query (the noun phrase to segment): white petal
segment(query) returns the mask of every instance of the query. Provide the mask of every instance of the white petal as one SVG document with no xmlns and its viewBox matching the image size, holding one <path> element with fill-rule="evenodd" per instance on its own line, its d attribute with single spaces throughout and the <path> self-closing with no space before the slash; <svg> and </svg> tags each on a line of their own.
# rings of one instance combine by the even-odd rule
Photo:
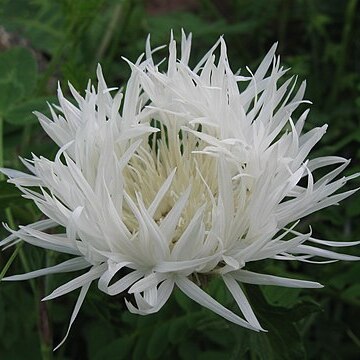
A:
<svg viewBox="0 0 360 360">
<path fill-rule="evenodd" d="M 98 288 L 102 291 L 106 293 L 108 293 L 109 284 L 118 271 L 130 264 L 129 262 L 124 262 L 126 261 L 115 263 L 114 261 L 108 260 L 107 265 L 108 263 L 108 267 L 107 269 L 100 277 L 98 283 Z"/>
<path fill-rule="evenodd" d="M 139 300 L 142 299 L 143 307 L 139 308 L 134 307 L 130 302 L 125 299 L 126 306 L 127 306 L 130 312 L 137 314 L 145 315 L 153 313 L 159 311 L 166 302 L 170 296 L 172 292 L 174 285 L 174 281 L 171 279 L 166 279 L 159 287 L 157 290 L 157 301 L 155 305 L 151 306 L 145 302 L 146 301 L 141 298 L 141 294 L 137 296 L 137 303 L 138 307 L 140 304 Z M 134 294 L 137 295 L 137 293 Z"/>
<path fill-rule="evenodd" d="M 243 291 L 239 285 L 234 279 L 231 275 L 227 274 L 222 276 L 225 284 L 233 296 L 240 309 L 244 315 L 246 319 L 253 327 L 263 331 L 265 331 L 261 326 L 258 321 L 245 295 Z"/>
<path fill-rule="evenodd" d="M 259 331 L 257 328 L 255 328 L 247 322 L 229 310 L 219 303 L 200 288 L 191 281 L 185 277 L 177 277 L 175 281 L 176 285 L 180 288 L 180 290 L 190 298 L 201 305 L 207 308 L 226 319 L 234 323 L 244 327 L 252 330 Z"/>
<path fill-rule="evenodd" d="M 66 238 L 62 238 L 56 235 L 48 234 L 32 229 L 28 227 L 22 227 L 17 231 L 12 230 L 7 227 L 8 230 L 13 232 L 15 239 L 21 239 L 28 243 L 42 248 L 56 251 L 70 254 L 75 255 L 82 255 L 75 247 L 75 245 Z"/>
<path fill-rule="evenodd" d="M 42 301 L 45 301 L 59 297 L 87 284 L 100 277 L 105 270 L 107 265 L 103 264 L 101 265 L 92 267 L 88 272 L 76 278 L 61 286 L 56 289 L 49 295 L 42 299 Z"/>
<path fill-rule="evenodd" d="M 160 229 L 163 233 L 165 238 L 170 240 L 173 236 L 175 229 L 178 224 L 178 222 L 185 207 L 189 198 L 191 191 L 191 186 L 189 186 L 186 190 L 181 196 L 166 216 L 164 220 L 162 221 L 160 225 Z"/>
<path fill-rule="evenodd" d="M 68 272 L 77 271 L 92 266 L 89 262 L 82 257 L 78 257 L 66 261 L 61 263 L 54 266 L 41 269 L 27 273 L 23 274 L 15 275 L 3 278 L 2 281 L 16 281 L 25 280 L 33 278 L 50 274 Z"/>
<path fill-rule="evenodd" d="M 344 247 L 355 246 L 360 244 L 360 241 L 331 241 L 313 238 L 314 237 L 310 237 L 309 236 L 308 241 L 319 244 L 327 246 L 338 247 Z M 296 231 L 292 230 L 293 226 L 289 231 L 290 232 L 297 235 L 300 235 L 300 233 Z"/>
<path fill-rule="evenodd" d="M 271 275 L 261 274 L 256 273 L 245 270 L 239 270 L 229 274 L 237 281 L 246 283 L 262 285 L 272 285 L 288 287 L 299 288 L 322 288 L 323 286 L 316 282 L 286 278 Z"/>
<path fill-rule="evenodd" d="M 152 273 L 146 276 L 142 279 L 138 281 L 131 286 L 128 291 L 129 294 L 137 292 L 139 293 L 156 286 L 167 277 L 166 275 L 157 273 L 156 272 L 152 272 Z"/>
<path fill-rule="evenodd" d="M 33 229 L 41 231 L 54 227 L 58 225 L 56 222 L 51 219 L 47 219 L 45 220 L 41 220 L 37 222 L 22 227 L 23 230 L 26 230 L 30 228 Z M 9 229 L 9 231 L 13 231 L 12 235 L 9 236 L 0 242 L 0 246 L 3 246 L 13 241 L 18 239 L 17 232 Z"/>
<path fill-rule="evenodd" d="M 203 213 L 204 211 L 204 207 L 200 207 L 197 211 L 189 224 L 183 232 L 179 240 L 175 244 L 172 250 L 171 255 L 171 259 L 177 259 L 188 258 L 191 254 L 196 255 L 193 251 L 194 244 L 195 245 L 201 244 L 205 235 L 205 231 L 203 227 L 202 220 Z"/>
<path fill-rule="evenodd" d="M 169 188 L 171 184 L 176 172 L 176 168 L 174 168 L 174 169 L 167 178 L 160 188 L 151 204 L 148 209 L 149 214 L 153 217 L 159 205 Z"/>
<path fill-rule="evenodd" d="M 302 253 L 309 254 L 315 256 L 319 256 L 331 259 L 350 261 L 359 261 L 360 257 L 356 256 L 339 253 L 310 246 L 306 245 L 300 245 L 295 249 L 291 251 L 294 253 Z"/>
<path fill-rule="evenodd" d="M 81 290 L 78 298 L 74 308 L 66 334 L 62 341 L 54 348 L 55 352 L 66 340 L 69 334 L 71 328 L 78 314 L 86 295 L 91 284 L 91 280 L 89 282 L 84 284 L 81 288 Z"/>
<path fill-rule="evenodd" d="M 219 259 L 221 258 L 221 254 L 214 254 L 214 255 L 207 257 L 195 259 L 194 260 L 164 261 L 158 264 L 154 267 L 154 271 L 161 273 L 181 272 L 184 271 L 188 270 L 192 272 L 198 267 L 211 261 L 218 258 Z"/>
<path fill-rule="evenodd" d="M 144 276 L 144 272 L 137 270 L 135 270 L 126 275 L 119 280 L 114 283 L 103 290 L 106 293 L 113 296 L 118 294 L 124 291 L 137 281 Z"/>
</svg>

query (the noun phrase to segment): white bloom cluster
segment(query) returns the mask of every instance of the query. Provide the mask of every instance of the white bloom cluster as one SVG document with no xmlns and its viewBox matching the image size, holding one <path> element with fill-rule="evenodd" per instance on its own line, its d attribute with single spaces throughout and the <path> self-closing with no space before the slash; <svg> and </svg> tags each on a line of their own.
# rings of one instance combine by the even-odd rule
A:
<svg viewBox="0 0 360 360">
<path fill-rule="evenodd" d="M 320 209 L 337 203 L 356 191 L 337 192 L 350 177 L 336 179 L 350 161 L 335 155 L 308 160 L 309 152 L 325 133 L 326 126 L 302 132 L 308 109 L 295 121 L 292 117 L 294 110 L 304 103 L 305 82 L 296 91 L 295 80 L 291 78 L 279 85 L 279 80 L 285 73 L 273 46 L 254 74 L 248 69 L 249 76 L 236 75 L 230 70 L 224 41 L 221 37 L 193 69 L 188 66 L 192 38 L 183 33 L 179 57 L 175 41 L 171 36 L 167 71 L 161 72 L 153 59 L 153 52 L 148 39 L 145 53 L 135 64 L 129 63 L 132 71 L 125 92 L 107 87 L 99 66 L 97 89 L 89 83 L 84 98 L 69 84 L 70 90 L 77 105 L 65 99 L 59 86 L 58 94 L 59 106 L 51 106 L 52 119 L 36 112 L 42 127 L 60 148 L 54 160 L 35 156 L 30 160 L 22 160 L 32 174 L 6 169 L 2 170 L 27 198 L 32 200 L 48 219 L 21 227 L 0 243 L 6 247 L 22 240 L 33 245 L 76 256 L 60 264 L 25 274 L 7 277 L 3 280 L 22 280 L 47 274 L 90 269 L 86 272 L 58 288 L 44 299 L 53 299 L 76 289 L 82 288 L 70 322 L 69 331 L 91 283 L 96 280 L 100 290 L 110 295 L 126 292 L 133 295 L 133 301 L 124 301 L 131 312 L 145 315 L 156 312 L 163 306 L 176 286 L 190 298 L 232 322 L 254 330 L 262 330 L 240 285 L 246 283 L 311 288 L 321 287 L 319 283 L 251 272 L 245 268 L 249 262 L 265 259 L 312 261 L 314 255 L 333 260 L 359 260 L 355 257 L 319 248 L 318 244 L 328 246 L 350 246 L 360 242 L 333 242 L 312 238 L 311 233 L 303 234 L 294 230 L 300 219 Z M 196 281 L 198 274 L 220 276 L 238 305 L 243 318 L 223 306 L 203 290 Z M 332 165 L 331 171 L 315 181 L 312 172 Z M 49 234 L 46 230 L 61 226 L 63 233 Z"/>
</svg>

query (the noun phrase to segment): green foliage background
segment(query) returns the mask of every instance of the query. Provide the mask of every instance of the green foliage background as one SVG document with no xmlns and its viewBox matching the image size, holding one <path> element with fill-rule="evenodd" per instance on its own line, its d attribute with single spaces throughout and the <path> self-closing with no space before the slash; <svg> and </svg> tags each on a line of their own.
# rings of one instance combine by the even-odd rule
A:
<svg viewBox="0 0 360 360">
<path fill-rule="evenodd" d="M 291 68 L 290 73 L 308 81 L 306 96 L 313 102 L 308 129 L 328 122 L 329 130 L 315 151 L 316 155 L 339 155 L 352 159 L 349 174 L 360 170 L 360 3 L 356 0 L 257 0 L 194 1 L 178 2 L 180 7 L 169 10 L 165 5 L 168 1 L 104 0 L 0 0 L 0 24 L 11 37 L 0 51 L 0 162 L 7 167 L 23 169 L 17 156 L 30 157 L 32 152 L 38 155 L 54 156 L 56 149 L 41 129 L 32 111 L 48 112 L 46 102 L 56 102 L 56 82 L 60 80 L 66 93 L 66 82 L 70 81 L 78 90 L 84 89 L 89 77 L 94 78 L 96 65 L 100 61 L 109 86 L 124 85 L 130 71 L 122 56 L 134 61 L 143 50 L 146 36 L 150 32 L 153 46 L 167 44 L 171 28 L 178 39 L 181 27 L 194 35 L 193 63 L 224 33 L 228 45 L 229 57 L 234 70 L 247 65 L 253 69 L 275 41 L 279 41 L 278 51 L 284 65 Z M 39 300 L 69 277 L 61 275 L 18 283 L 0 283 L 0 358 L 5 360 L 70 359 L 259 359 L 360 359 L 360 263 L 341 262 L 327 265 L 265 262 L 255 265 L 269 273 L 313 279 L 326 285 L 325 289 L 306 291 L 269 287 L 246 286 L 246 291 L 262 324 L 269 333 L 256 334 L 233 325 L 195 304 L 179 292 L 175 292 L 166 306 L 157 314 L 145 317 L 132 315 L 125 308 L 123 298 L 105 296 L 93 286 L 65 345 L 53 354 L 51 350 L 64 336 L 77 293 L 46 303 Z M 305 226 L 312 225 L 315 236 L 333 240 L 358 240 L 360 236 L 360 203 L 358 194 L 343 202 L 342 206 L 330 208 L 305 219 Z M 20 273 L 59 262 L 63 256 L 21 244 L 0 253 L 0 273 Z M 2 179 L 0 183 L 0 219 L 13 227 L 38 220 L 41 215 L 33 205 L 21 197 L 18 191 Z M 206 288 L 226 305 L 235 308 L 231 298 L 215 278 Z M 349 186 L 354 188 L 360 185 L 356 178 Z M 346 252 L 359 255 L 359 247 Z M 156 4 L 162 4 L 162 12 L 156 11 Z M 1 228 L 0 239 L 8 234 Z"/>
</svg>

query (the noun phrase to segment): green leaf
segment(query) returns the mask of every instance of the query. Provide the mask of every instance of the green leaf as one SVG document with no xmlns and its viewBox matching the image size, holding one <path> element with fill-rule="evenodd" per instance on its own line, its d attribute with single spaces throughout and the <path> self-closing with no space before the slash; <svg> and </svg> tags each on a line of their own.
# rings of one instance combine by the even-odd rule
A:
<svg viewBox="0 0 360 360">
<path fill-rule="evenodd" d="M 174 296 L 177 303 L 185 312 L 190 313 L 195 310 L 198 310 L 199 308 L 196 302 L 193 301 L 179 290 L 180 289 L 176 289 L 174 292 Z"/>
<path fill-rule="evenodd" d="M 84 330 L 84 338 L 86 339 L 87 347 L 87 351 L 89 355 L 89 360 L 99 359 L 99 350 L 104 357 L 108 354 L 108 350 L 111 353 L 113 346 L 112 345 L 114 342 L 119 340 L 115 335 L 113 329 L 107 322 L 97 318 L 97 321 L 93 321 L 88 323 Z"/>
<path fill-rule="evenodd" d="M 302 339 L 296 327 L 293 323 L 294 319 L 291 317 L 292 311 L 292 307 L 290 309 L 272 306 L 267 303 L 266 299 L 258 287 L 254 286 L 247 286 L 248 293 L 256 310 L 256 314 L 259 314 L 259 319 L 262 326 L 269 332 L 265 334 L 256 334 L 253 336 L 258 336 L 265 337 L 267 342 L 269 343 L 275 359 L 306 359 L 306 354 Z M 265 339 L 260 340 L 265 342 Z"/>
<path fill-rule="evenodd" d="M 130 358 L 128 356 L 132 348 L 135 339 L 131 336 L 125 336 L 112 342 L 108 345 L 104 347 L 99 351 L 96 354 L 93 358 L 93 360 L 110 360 L 114 359 L 118 360 Z"/>
<path fill-rule="evenodd" d="M 25 48 L 19 47 L 14 47 L 0 54 L 0 114 L 4 116 L 9 108 L 13 107 L 17 103 L 19 103 L 21 99 L 31 95 L 35 87 L 37 79 L 37 64 L 31 52 Z"/>
<path fill-rule="evenodd" d="M 235 345 L 232 350 L 231 355 L 229 358 L 230 360 L 243 359 L 245 358 L 245 354 L 250 350 L 250 342 L 249 340 L 251 332 L 250 333 L 247 329 L 243 329 L 241 332 L 237 327 L 233 327 L 233 329 L 232 333 L 234 334 L 235 338 L 234 345 L 235 343 Z"/>
<path fill-rule="evenodd" d="M 301 301 L 303 302 L 297 304 L 288 311 L 287 318 L 291 321 L 296 321 L 294 322 L 301 320 L 305 318 L 311 314 L 321 312 L 322 310 L 321 306 L 318 304 L 312 301 Z"/>
<path fill-rule="evenodd" d="M 349 205 L 345 208 L 346 212 L 349 217 L 354 217 L 354 218 L 359 216 L 360 214 L 360 201 L 354 201 L 352 198 L 348 203 Z M 354 171 L 355 173 L 355 169 L 353 169 Z"/>
<path fill-rule="evenodd" d="M 284 321 L 280 318 L 272 318 L 266 327 L 268 328 L 269 332 L 268 336 L 273 350 L 276 355 L 275 356 L 276 359 L 290 359 L 294 360 L 297 359 L 302 360 L 306 358 L 305 348 L 299 333 L 295 326 L 292 323 Z"/>
<path fill-rule="evenodd" d="M 150 339 L 148 344 L 146 353 L 149 359 L 159 359 L 163 354 L 168 345 L 169 341 L 169 339 L 167 335 L 168 334 L 169 324 L 167 321 L 166 323 L 160 324 L 156 324 L 156 326 L 153 330 L 153 333 Z"/>
<path fill-rule="evenodd" d="M 24 94 L 23 88 L 22 88 L 20 83 L 11 82 L 10 79 L 3 77 L 4 78 L 0 78 L 0 116 L 3 117 L 7 114 L 6 113 L 11 106 L 14 106 L 19 99 L 19 97 L 21 98 Z"/>
<path fill-rule="evenodd" d="M 2 0 L 0 8 L 0 23 L 10 32 L 17 33 L 29 40 L 34 48 L 50 54 L 54 54 L 65 35 L 65 18 L 61 8 L 62 1 L 40 0 L 42 1 L 15 0 Z"/>
<path fill-rule="evenodd" d="M 348 288 L 342 293 L 342 297 L 350 299 L 359 298 L 360 298 L 360 284 L 354 284 Z"/>
<path fill-rule="evenodd" d="M 270 342 L 268 334 L 264 333 L 250 333 L 249 338 L 250 336 L 250 349 L 249 349 L 251 356 L 251 358 L 255 358 L 261 360 L 277 360 L 276 356 L 274 356 L 274 352 Z M 279 359 L 283 359 L 280 356 Z"/>
<path fill-rule="evenodd" d="M 221 19 L 210 21 L 205 20 L 204 18 L 189 12 L 172 12 L 174 13 L 163 14 L 160 16 L 152 16 L 147 19 L 149 28 L 152 29 L 154 43 L 159 43 L 167 38 L 171 29 L 173 30 L 175 36 L 179 35 L 182 27 L 188 32 L 195 32 L 198 37 L 201 36 L 217 35 L 222 33 L 233 34 L 241 34 L 253 31 L 256 27 L 256 21 L 252 20 L 239 22 L 232 24 L 227 23 L 224 19 Z"/>
<path fill-rule="evenodd" d="M 231 333 L 227 333 L 225 329 L 210 328 L 202 331 L 202 334 L 207 337 L 208 340 L 214 344 L 222 348 L 230 348 L 232 347 L 234 343 L 234 339 Z"/>
<path fill-rule="evenodd" d="M 174 319 L 170 322 L 169 327 L 168 335 L 169 341 L 173 344 L 177 344 L 183 341 L 186 337 L 189 331 L 189 327 L 187 318 L 186 317 L 182 317 L 180 318 Z"/>
<path fill-rule="evenodd" d="M 224 359 L 228 359 L 230 358 L 230 354 L 228 352 L 220 351 L 204 351 L 199 354 L 197 358 L 199 360 L 215 360 Z"/>
<path fill-rule="evenodd" d="M 141 332 L 141 336 L 139 336 L 132 355 L 132 360 L 143 360 L 144 358 L 144 354 L 146 354 L 146 347 L 147 349 L 149 335 L 150 335 L 148 331 L 143 331 L 145 332 Z"/>
<path fill-rule="evenodd" d="M 272 286 L 264 286 L 262 289 L 264 295 L 267 301 L 270 305 L 281 306 L 286 308 L 290 308 L 298 302 L 299 296 L 301 292 L 301 289 L 295 288 L 291 288 Z"/>
<path fill-rule="evenodd" d="M 6 329 L 0 338 L 0 358 L 5 359 L 18 360 L 27 359 L 32 360 L 41 359 L 40 346 L 38 345 L 39 335 L 36 331 L 37 311 L 35 311 L 35 306 L 34 297 L 32 293 L 26 291 L 24 287 L 20 287 L 16 284 L 12 283 L 1 283 L 1 297 L 4 299 L 6 315 L 5 322 Z M 17 311 L 12 311 L 14 307 Z"/>
<path fill-rule="evenodd" d="M 1 292 L 0 293 L 0 337 L 2 337 L 3 332 L 5 328 L 5 307 L 3 298 Z"/>
<path fill-rule="evenodd" d="M 338 291 L 342 291 L 358 281 L 359 277 L 360 269 L 360 263 L 353 263 L 351 267 L 346 269 L 342 263 L 341 266 L 340 270 L 336 273 L 329 279 L 326 282 L 328 285 L 333 287 Z"/>
<path fill-rule="evenodd" d="M 1 181 L 0 184 L 0 199 L 1 207 L 4 208 L 8 207 L 9 205 L 14 203 L 18 204 L 20 202 L 26 202 L 26 198 L 25 200 L 22 196 L 22 192 L 12 184 L 8 183 L 6 182 L 8 181 Z"/>
<path fill-rule="evenodd" d="M 15 106 L 10 108 L 7 112 L 5 116 L 5 120 L 10 123 L 14 125 L 24 125 L 26 124 L 37 123 L 38 121 L 37 117 L 33 113 L 33 111 L 38 111 L 46 115 L 49 115 L 50 111 L 47 103 L 51 103 L 56 102 L 57 98 L 54 96 L 48 96 L 46 97 L 40 97 L 31 99 L 18 104 Z"/>
<path fill-rule="evenodd" d="M 184 341 L 178 349 L 178 351 L 180 358 L 180 359 L 184 360 L 193 359 L 197 359 L 198 355 L 201 353 L 199 348 L 196 343 L 190 341 L 186 341 L 185 343 Z"/>
</svg>

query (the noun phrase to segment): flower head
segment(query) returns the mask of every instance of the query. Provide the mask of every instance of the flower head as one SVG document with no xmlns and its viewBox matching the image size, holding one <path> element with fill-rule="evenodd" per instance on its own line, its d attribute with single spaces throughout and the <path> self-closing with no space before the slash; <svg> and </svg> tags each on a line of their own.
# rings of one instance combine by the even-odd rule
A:
<svg viewBox="0 0 360 360">
<path fill-rule="evenodd" d="M 326 125 L 303 132 L 308 109 L 296 120 L 291 115 L 304 101 L 305 82 L 297 88 L 292 78 L 278 85 L 285 72 L 275 54 L 276 44 L 271 48 L 256 71 L 245 76 L 233 73 L 228 62 L 225 42 L 221 37 L 193 69 L 188 65 L 192 38 L 182 33 L 181 54 L 177 54 L 176 41 L 171 37 L 166 71 L 162 72 L 153 59 L 153 52 L 148 39 L 145 55 L 140 57 L 135 64 L 129 62 L 132 72 L 125 91 L 109 89 L 98 66 L 98 87 L 88 84 L 84 98 L 69 84 L 70 90 L 77 104 L 66 100 L 60 88 L 58 92 L 59 106 L 52 106 L 52 119 L 36 112 L 42 127 L 60 148 L 54 160 L 36 156 L 23 162 L 31 174 L 5 169 L 1 169 L 27 198 L 31 199 L 48 219 L 21 227 L 0 243 L 4 247 L 22 240 L 40 247 L 74 255 L 71 259 L 52 267 L 21 275 L 10 276 L 4 280 L 21 280 L 52 273 L 89 270 L 53 291 L 46 299 L 52 299 L 81 287 L 69 328 L 78 312 L 91 283 L 96 280 L 100 290 L 110 295 L 126 292 L 133 295 L 133 301 L 124 301 L 131 312 L 145 315 L 156 312 L 166 303 L 175 285 L 190 298 L 232 322 L 254 330 L 262 330 L 240 285 L 244 283 L 316 288 L 322 286 L 315 282 L 285 278 L 247 271 L 247 263 L 264 259 L 311 261 L 312 257 L 319 256 L 331 259 L 358 260 L 353 256 L 340 254 L 315 246 L 346 246 L 358 243 L 333 242 L 311 238 L 311 232 L 303 234 L 295 230 L 300 218 L 338 202 L 356 191 L 338 192 L 350 177 L 336 179 L 350 161 L 334 156 L 308 159 L 310 151 L 326 132 Z M 221 277 L 241 310 L 243 317 L 230 311 L 205 292 L 194 280 L 197 274 Z M 314 179 L 313 172 L 332 165 L 332 170 L 318 180 Z M 60 225 L 63 231 L 55 234 L 46 231 Z M 125 274 L 115 281 L 114 275 Z"/>
</svg>

